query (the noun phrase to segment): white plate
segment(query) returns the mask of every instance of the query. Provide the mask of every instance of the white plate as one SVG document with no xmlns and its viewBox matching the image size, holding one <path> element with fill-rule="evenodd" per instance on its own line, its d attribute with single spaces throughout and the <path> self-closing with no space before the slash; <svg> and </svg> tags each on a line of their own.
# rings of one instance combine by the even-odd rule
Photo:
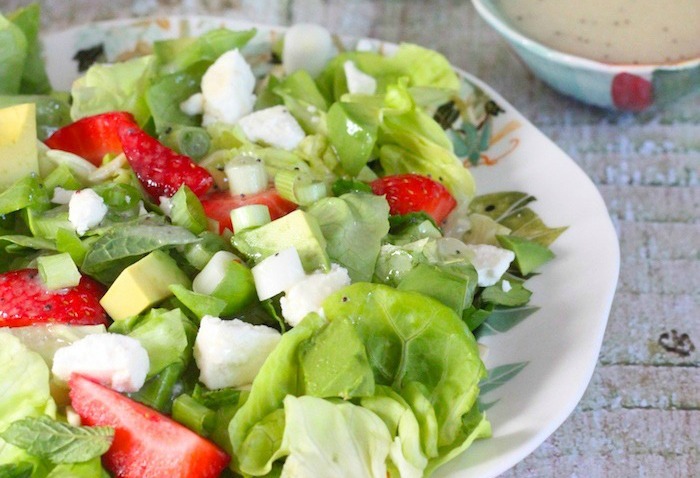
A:
<svg viewBox="0 0 700 478">
<path fill-rule="evenodd" d="M 528 455 L 559 427 L 576 406 L 588 385 L 598 357 L 617 281 L 619 265 L 619 248 L 617 238 L 603 201 L 594 185 L 574 161 L 541 133 L 496 92 L 468 74 L 460 72 L 469 81 L 481 88 L 506 111 L 494 121 L 494 134 L 505 133 L 485 154 L 489 159 L 500 158 L 494 165 L 473 168 L 479 194 L 507 190 L 515 190 L 530 193 L 538 198 L 532 207 L 549 226 L 568 226 L 568 230 L 551 246 L 557 258 L 544 267 L 541 274 L 527 283 L 533 291 L 532 304 L 541 307 L 537 312 L 506 333 L 485 337 L 483 341 L 489 348 L 486 364 L 488 369 L 509 364 L 527 363 L 511 380 L 483 396 L 484 401 L 494 404 L 486 411 L 493 427 L 493 437 L 476 443 L 462 455 L 439 470 L 437 477 L 483 478 L 495 476 L 507 470 Z M 72 58 L 76 51 L 104 42 L 106 56 L 110 61 L 122 53 L 138 48 L 139 41 L 149 43 L 155 39 L 200 33 L 221 24 L 236 30 L 256 26 L 260 32 L 257 41 L 268 41 L 275 27 L 204 17 L 187 18 L 172 17 L 158 21 L 129 20 L 94 24 L 46 36 L 44 40 L 48 69 L 55 88 L 66 90 L 77 75 L 76 63 Z M 382 45 L 389 50 L 393 45 Z"/>
</svg>

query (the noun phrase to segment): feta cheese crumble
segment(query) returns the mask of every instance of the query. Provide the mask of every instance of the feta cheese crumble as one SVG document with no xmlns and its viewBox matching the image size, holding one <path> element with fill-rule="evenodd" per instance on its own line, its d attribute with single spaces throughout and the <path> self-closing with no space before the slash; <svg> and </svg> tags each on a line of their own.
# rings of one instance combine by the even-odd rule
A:
<svg viewBox="0 0 700 478">
<path fill-rule="evenodd" d="M 251 384 L 265 361 L 281 339 L 281 334 L 276 330 L 263 325 L 253 325 L 237 319 L 225 320 L 211 316 L 206 316 L 201 319 L 199 330 L 195 340 L 193 356 L 200 371 L 200 381 L 210 389 L 218 389 L 226 387 L 239 387 Z"/>
<path fill-rule="evenodd" d="M 247 138 L 254 142 L 261 142 L 271 146 L 289 151 L 293 150 L 305 138 L 305 133 L 297 121 L 284 106 L 279 105 L 254 112 L 240 119 L 239 124 Z"/>
<path fill-rule="evenodd" d="M 510 264 L 514 260 L 515 255 L 512 251 L 498 247 L 484 244 L 476 245 L 466 244 L 465 249 L 469 260 L 476 269 L 478 276 L 478 285 L 484 287 L 495 285 L 507 270 Z"/>
<path fill-rule="evenodd" d="M 343 64 L 348 90 L 352 94 L 357 94 L 355 93 L 372 95 L 376 92 L 377 84 L 376 79 L 360 70 L 352 61 L 348 60 Z"/>
<path fill-rule="evenodd" d="M 91 228 L 97 226 L 104 218 L 108 211 L 103 199 L 93 189 L 87 188 L 79 191 L 76 191 L 72 194 L 68 204 L 69 210 L 69 221 L 73 226 L 78 235 L 83 235 Z"/>
<path fill-rule="evenodd" d="M 87 335 L 81 339 L 57 350 L 53 360 L 52 373 L 61 380 L 68 381 L 73 373 L 83 375 L 92 379 L 119 392 L 134 392 L 139 390 L 144 384 L 150 364 L 148 354 L 138 340 L 124 335 L 109 333 Z"/>
<path fill-rule="evenodd" d="M 310 274 L 287 289 L 284 296 L 280 300 L 282 314 L 286 322 L 292 326 L 298 325 L 305 316 L 314 311 L 323 317 L 324 315 L 321 304 L 332 293 L 351 284 L 347 269 L 333 263 L 328 273 L 320 271 Z"/>
<path fill-rule="evenodd" d="M 203 127 L 217 122 L 221 122 L 233 125 L 241 118 L 253 110 L 255 99 L 254 91 L 256 80 L 250 66 L 238 50 L 234 49 L 223 54 L 210 66 L 202 77 L 201 86 L 203 102 Z"/>
</svg>

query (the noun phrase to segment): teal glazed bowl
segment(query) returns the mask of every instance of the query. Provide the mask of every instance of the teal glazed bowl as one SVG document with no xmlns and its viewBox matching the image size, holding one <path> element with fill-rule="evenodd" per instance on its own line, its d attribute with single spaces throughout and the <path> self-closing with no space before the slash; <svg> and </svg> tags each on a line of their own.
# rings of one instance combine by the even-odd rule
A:
<svg viewBox="0 0 700 478">
<path fill-rule="evenodd" d="M 473 5 L 482 18 L 504 38 L 529 69 L 538 77 L 557 91 L 586 103 L 613 110 L 640 112 L 650 108 L 662 106 L 696 90 L 700 90 L 700 57 L 676 63 L 666 64 L 641 64 L 637 65 L 605 63 L 561 52 L 530 39 L 515 28 L 498 9 L 497 5 L 491 0 L 472 0 Z"/>
</svg>

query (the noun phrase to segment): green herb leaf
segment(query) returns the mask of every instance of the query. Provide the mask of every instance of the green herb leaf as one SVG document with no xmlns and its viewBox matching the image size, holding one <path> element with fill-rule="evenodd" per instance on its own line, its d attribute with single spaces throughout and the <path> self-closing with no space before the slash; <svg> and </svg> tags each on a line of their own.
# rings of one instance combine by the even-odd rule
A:
<svg viewBox="0 0 700 478">
<path fill-rule="evenodd" d="M 114 429 L 110 427 L 77 427 L 61 422 L 56 421 L 46 416 L 32 418 L 26 418 L 12 423 L 0 436 L 6 441 L 36 456 L 47 459 L 54 463 L 77 463 L 86 461 L 105 453 L 111 445 L 114 435 Z"/>
<path fill-rule="evenodd" d="M 482 395 L 503 385 L 517 375 L 530 362 L 520 362 L 516 363 L 512 363 L 499 366 L 492 369 L 488 370 L 488 377 L 480 382 L 479 386 Z"/>
<path fill-rule="evenodd" d="M 82 268 L 85 273 L 91 275 L 96 275 L 109 269 L 114 265 L 128 260 L 133 262 L 141 256 L 162 248 L 193 243 L 199 239 L 185 228 L 174 226 L 140 224 L 142 225 L 125 226 L 112 228 L 95 242 L 84 258 Z M 104 278 L 101 273 L 99 278 Z"/>
<path fill-rule="evenodd" d="M 531 306 L 523 306 L 525 307 L 507 308 L 495 308 L 489 317 L 475 332 L 476 337 L 479 338 L 486 336 L 505 332 L 509 330 L 539 309 L 539 307 Z"/>
</svg>

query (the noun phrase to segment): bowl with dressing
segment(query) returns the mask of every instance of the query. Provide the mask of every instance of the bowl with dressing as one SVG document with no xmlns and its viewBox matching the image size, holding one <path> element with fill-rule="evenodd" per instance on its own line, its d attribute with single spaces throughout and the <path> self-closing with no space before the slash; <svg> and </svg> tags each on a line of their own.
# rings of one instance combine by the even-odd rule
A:
<svg viewBox="0 0 700 478">
<path fill-rule="evenodd" d="M 675 0 L 668 2 L 653 0 L 592 0 L 569 2 L 558 0 L 472 0 L 473 5 L 485 21 L 501 34 L 533 73 L 556 90 L 586 103 L 614 110 L 642 111 L 654 106 L 660 106 L 700 88 L 700 0 Z"/>
</svg>

